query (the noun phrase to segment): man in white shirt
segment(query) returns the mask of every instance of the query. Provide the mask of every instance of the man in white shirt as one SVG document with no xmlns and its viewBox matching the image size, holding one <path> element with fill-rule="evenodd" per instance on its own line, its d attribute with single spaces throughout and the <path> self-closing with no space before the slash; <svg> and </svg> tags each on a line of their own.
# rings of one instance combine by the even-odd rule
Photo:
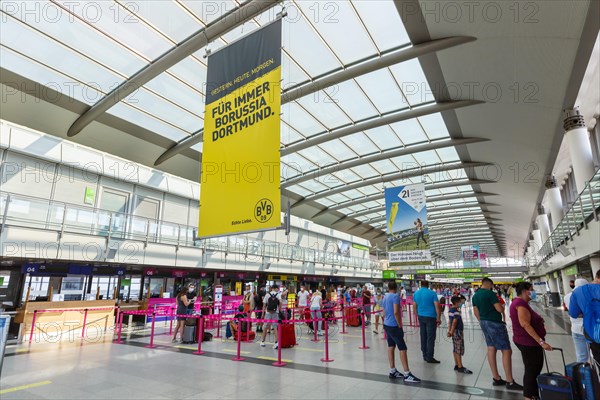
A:
<svg viewBox="0 0 600 400">
<path fill-rule="evenodd" d="M 310 295 L 308 291 L 305 290 L 305 286 L 303 284 L 300 291 L 297 294 L 299 313 L 300 311 L 300 319 L 304 319 L 304 313 L 305 309 L 308 305 L 308 299 Z"/>
<path fill-rule="evenodd" d="M 576 354 L 577 362 L 583 363 L 588 361 L 588 350 L 586 340 L 583 331 L 583 318 L 574 318 L 570 317 L 571 325 L 572 336 Z M 575 280 L 574 286 L 572 289 L 588 284 L 588 280 L 581 278 Z M 572 292 L 569 292 L 564 298 L 564 303 L 567 309 L 570 307 L 570 303 Z"/>
</svg>

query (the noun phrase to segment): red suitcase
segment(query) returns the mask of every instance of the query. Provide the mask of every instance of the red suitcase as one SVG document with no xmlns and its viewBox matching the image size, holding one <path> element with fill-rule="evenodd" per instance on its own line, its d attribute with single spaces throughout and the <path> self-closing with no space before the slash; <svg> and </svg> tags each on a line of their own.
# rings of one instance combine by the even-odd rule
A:
<svg viewBox="0 0 600 400">
<path fill-rule="evenodd" d="M 357 309 L 355 308 L 346 308 L 345 310 L 344 308 L 345 317 L 347 326 L 351 326 L 355 327 L 360 326 L 360 316 Z"/>
<path fill-rule="evenodd" d="M 242 332 L 241 340 L 244 341 L 250 341 L 255 340 L 256 336 L 256 332 L 255 331 L 251 331 L 249 332 Z M 235 340 L 237 340 L 237 335 L 238 331 L 236 331 L 234 335 L 233 334 Z"/>
<path fill-rule="evenodd" d="M 290 348 L 296 344 L 295 328 L 293 323 L 284 323 L 279 326 L 281 330 L 281 348 Z"/>
</svg>

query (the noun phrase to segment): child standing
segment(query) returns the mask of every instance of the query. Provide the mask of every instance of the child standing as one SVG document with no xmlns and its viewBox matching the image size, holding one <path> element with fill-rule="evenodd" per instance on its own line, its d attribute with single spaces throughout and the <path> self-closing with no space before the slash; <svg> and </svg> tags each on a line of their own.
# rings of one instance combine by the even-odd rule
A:
<svg viewBox="0 0 600 400">
<path fill-rule="evenodd" d="M 472 374 L 472 371 L 469 370 L 462 365 L 462 357 L 464 354 L 464 333 L 463 335 L 464 326 L 460 312 L 461 297 L 457 296 L 453 296 L 451 299 L 452 307 L 448 310 L 449 322 L 449 329 L 447 335 L 448 337 L 452 337 L 453 345 L 453 354 L 455 362 L 454 370 L 461 373 L 468 374 Z"/>
</svg>

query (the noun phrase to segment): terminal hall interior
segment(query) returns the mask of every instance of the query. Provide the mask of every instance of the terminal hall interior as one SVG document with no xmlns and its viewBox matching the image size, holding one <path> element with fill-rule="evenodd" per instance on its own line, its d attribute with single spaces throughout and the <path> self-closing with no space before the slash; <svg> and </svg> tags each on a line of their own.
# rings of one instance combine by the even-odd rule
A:
<svg viewBox="0 0 600 400">
<path fill-rule="evenodd" d="M 594 309 L 600 294 L 600 1 L 568 1 L 262 0 L 78 0 L 10 1 L 0 2 L 0 395 L 2 399 L 257 399 L 261 398 L 368 399 L 599 399 L 600 315 Z"/>
</svg>

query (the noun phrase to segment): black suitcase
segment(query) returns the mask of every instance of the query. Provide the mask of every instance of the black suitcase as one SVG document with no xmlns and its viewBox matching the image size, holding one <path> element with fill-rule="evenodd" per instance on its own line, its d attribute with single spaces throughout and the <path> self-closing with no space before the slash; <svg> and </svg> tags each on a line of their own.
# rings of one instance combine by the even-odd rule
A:
<svg viewBox="0 0 600 400">
<path fill-rule="evenodd" d="M 547 370 L 547 373 L 541 374 L 537 377 L 537 381 L 540 400 L 577 400 L 575 383 L 572 379 L 558 372 L 550 372 L 547 358 L 544 350 L 544 357 Z M 566 371 L 566 366 L 564 356 L 562 349 L 554 347 L 553 350 L 557 350 L 561 352 L 561 356 L 563 361 L 563 366 Z"/>
</svg>

